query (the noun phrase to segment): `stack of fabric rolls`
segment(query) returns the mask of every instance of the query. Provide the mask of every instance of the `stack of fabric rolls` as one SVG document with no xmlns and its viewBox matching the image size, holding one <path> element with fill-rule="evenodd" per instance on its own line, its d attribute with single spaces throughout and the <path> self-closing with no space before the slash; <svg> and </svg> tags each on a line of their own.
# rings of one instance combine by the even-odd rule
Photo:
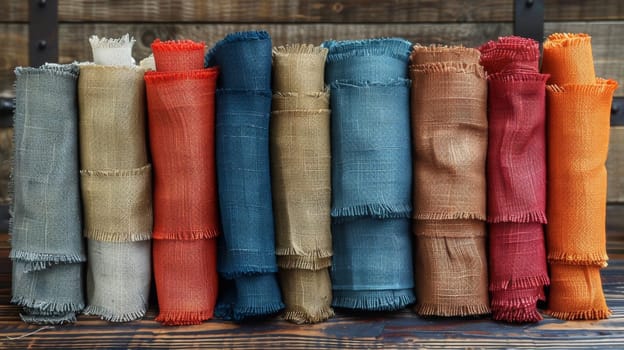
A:
<svg viewBox="0 0 624 350">
<path fill-rule="evenodd" d="M 411 57 L 410 75 L 412 79 L 411 111 L 414 160 L 413 225 L 417 299 L 416 312 L 423 316 L 473 316 L 489 313 L 487 257 L 486 252 L 486 189 L 485 166 L 487 147 L 487 85 L 483 68 L 479 63 L 479 51 L 471 48 L 415 45 Z"/>
<path fill-rule="evenodd" d="M 76 314 L 84 308 L 82 264 L 86 259 L 82 237 L 79 173 L 77 81 L 79 73 L 78 65 L 47 64 L 37 68 L 16 67 L 16 105 L 14 119 L 14 164 L 12 186 L 13 201 L 10 228 L 12 250 L 9 255 L 13 263 L 12 302 L 24 308 L 21 319 L 28 323 L 57 324 L 76 321 Z"/>
<path fill-rule="evenodd" d="M 411 44 L 403 39 L 389 38 L 355 41 L 326 41 L 321 45 L 329 50 L 326 67 L 326 81 L 330 83 L 331 92 L 332 204 L 331 213 L 333 224 L 332 235 L 334 254 L 331 271 L 334 307 L 364 310 L 398 310 L 414 302 L 411 238 L 409 230 L 412 205 L 410 200 L 412 175 L 409 118 L 409 94 L 410 82 L 407 78 L 407 65 Z"/>
<path fill-rule="evenodd" d="M 271 76 L 272 42 L 268 33 L 261 31 L 230 33 L 206 54 L 205 63 L 208 67 L 218 66 L 221 71 L 216 98 L 216 143 L 219 203 L 223 234 L 219 241 L 219 256 L 218 267 L 222 280 L 217 316 L 238 321 L 246 319 L 263 317 L 277 312 L 284 308 L 276 274 L 278 270 L 275 252 L 275 241 L 270 172 L 269 149 L 269 127 L 271 111 Z"/>
<path fill-rule="evenodd" d="M 325 90 L 324 69 L 328 49 L 304 44 L 296 44 L 273 48 L 273 87 L 274 91 L 270 129 L 271 169 L 276 236 L 276 252 L 282 293 L 286 307 L 283 318 L 296 323 L 314 323 L 323 321 L 334 315 L 331 306 L 331 284 L 329 272 L 332 257 L 330 212 L 331 208 L 331 159 L 329 93 Z"/>
<path fill-rule="evenodd" d="M 489 128 L 487 161 L 490 283 L 489 287 L 492 294 L 491 306 L 494 319 L 512 322 L 536 322 L 543 319 L 537 310 L 537 301 L 545 299 L 544 286 L 550 284 L 547 272 L 543 226 L 546 222 L 546 155 L 545 114 L 545 86 L 548 75 L 539 73 L 539 44 L 535 40 L 511 36 L 488 42 L 480 47 L 482 63 L 488 74 L 488 110 Z"/>
<path fill-rule="evenodd" d="M 551 276 L 551 286 L 547 313 L 558 318 L 571 320 L 578 319 L 606 319 L 611 313 L 606 304 L 599 269 L 607 265 L 605 221 L 607 175 L 605 166 L 609 141 L 611 100 L 617 85 L 616 81 L 596 78 L 591 47 L 591 37 L 585 34 L 556 33 L 549 36 L 544 44 L 542 71 L 550 75 L 547 87 L 548 138 L 548 199 L 547 212 L 548 218 L 547 235 L 548 259 Z"/>
<path fill-rule="evenodd" d="M 158 298 L 159 312 L 156 320 L 168 325 L 197 324 L 213 317 L 218 289 L 216 238 L 220 232 L 215 164 L 215 119 L 214 100 L 218 72 L 217 68 L 203 69 L 205 44 L 186 40 L 161 42 L 157 39 L 152 45 L 156 71 L 145 72 L 151 150 L 154 169 L 154 207 L 153 250 L 154 272 Z"/>
</svg>

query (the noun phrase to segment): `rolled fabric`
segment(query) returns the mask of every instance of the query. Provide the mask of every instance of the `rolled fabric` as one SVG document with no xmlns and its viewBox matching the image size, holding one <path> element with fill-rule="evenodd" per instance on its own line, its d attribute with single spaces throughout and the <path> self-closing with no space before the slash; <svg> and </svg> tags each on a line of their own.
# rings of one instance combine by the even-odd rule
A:
<svg viewBox="0 0 624 350">
<path fill-rule="evenodd" d="M 512 322 L 537 322 L 543 318 L 537 311 L 537 299 L 544 300 L 543 287 L 549 283 L 546 265 L 543 226 L 546 222 L 546 182 L 545 85 L 549 75 L 538 73 L 539 43 L 531 39 L 511 36 L 486 43 L 479 48 L 482 53 L 481 61 L 488 73 L 488 118 L 489 122 L 487 167 L 488 189 L 488 221 L 490 225 L 489 245 L 490 249 L 490 290 L 492 294 L 492 311 L 494 319 Z"/>
<path fill-rule="evenodd" d="M 328 90 L 324 90 L 313 93 L 283 92 L 277 91 L 273 94 L 272 101 L 272 107 L 273 111 L 299 111 L 303 110 L 306 111 L 310 110 L 314 111 L 319 110 L 325 110 L 329 108 L 330 95 Z"/>
<path fill-rule="evenodd" d="M 216 156 L 220 211 L 223 234 L 219 240 L 219 272 L 224 281 L 220 300 L 217 306 L 217 316 L 238 321 L 250 318 L 261 318 L 274 313 L 284 308 L 276 276 L 277 266 L 275 251 L 275 233 L 272 202 L 269 154 L 269 135 L 271 104 L 271 67 L 272 45 L 270 35 L 264 31 L 249 31 L 229 34 L 215 45 L 205 56 L 205 66 L 218 66 L 221 71 L 216 98 L 217 109 L 216 122 Z"/>
<path fill-rule="evenodd" d="M 79 69 L 76 65 L 47 64 L 37 68 L 18 67 L 15 71 L 16 105 L 14 119 L 15 153 L 11 188 L 14 199 L 12 203 L 10 229 L 12 249 L 9 256 L 13 262 L 14 270 L 11 302 L 24 308 L 21 317 L 24 322 L 54 324 L 75 321 L 75 314 L 85 308 L 82 286 L 82 264 L 86 259 L 81 232 L 80 188 L 78 166 L 78 126 L 77 81 Z"/>
<path fill-rule="evenodd" d="M 414 44 L 410 59 L 410 64 L 414 66 L 431 63 L 450 62 L 470 64 L 478 64 L 480 59 L 480 52 L 474 49 L 461 46 L 449 46 L 437 44 L 433 44 L 428 46 L 424 46 L 419 44 Z"/>
<path fill-rule="evenodd" d="M 325 63 L 328 51 L 326 48 L 319 47 L 309 44 L 292 44 L 273 48 L 273 90 L 280 92 L 317 93 L 325 89 L 324 73 Z"/>
<path fill-rule="evenodd" d="M 125 35 L 118 39 L 100 38 L 94 35 L 90 38 L 95 64 L 83 64 L 78 82 L 81 181 L 84 221 L 84 234 L 88 239 L 89 258 L 87 276 L 87 306 L 83 313 L 99 316 L 103 319 L 115 322 L 126 322 L 142 317 L 147 310 L 151 273 L 151 262 L 152 206 L 151 166 L 148 162 L 146 132 L 144 69 L 135 66 L 131 51 L 135 39 Z"/>
<path fill-rule="evenodd" d="M 484 220 L 486 216 L 486 190 L 485 167 L 488 125 L 486 109 L 487 105 L 487 83 L 485 79 L 485 73 L 480 65 L 457 62 L 438 62 L 411 66 L 412 88 L 411 110 L 412 120 L 412 134 L 414 157 L 413 167 L 414 177 L 413 201 L 414 205 L 413 218 L 421 220 L 472 219 Z M 419 62 L 420 51 L 414 51 L 412 56 Z M 425 48 L 424 53 L 431 52 Z"/>
<path fill-rule="evenodd" d="M 411 238 L 409 232 L 409 219 L 400 218 L 396 219 L 378 219 L 364 217 L 333 224 L 333 240 L 334 254 L 331 270 L 333 294 L 332 306 L 336 307 L 354 309 L 374 311 L 388 311 L 401 309 L 415 301 L 413 290 L 414 285 L 411 243 Z"/>
<path fill-rule="evenodd" d="M 283 318 L 298 324 L 309 323 L 318 323 L 334 316 L 334 310 L 330 307 L 332 300 L 332 290 L 331 281 L 328 268 L 317 270 L 293 269 L 280 269 L 279 276 L 284 302 L 286 306 Z"/>
<path fill-rule="evenodd" d="M 145 77 L 149 117 L 150 142 L 154 167 L 154 238 L 153 249 L 154 273 L 158 297 L 159 313 L 156 319 L 166 325 L 198 324 L 213 317 L 218 287 L 218 277 L 216 269 L 216 237 L 220 232 L 218 212 L 215 161 L 215 108 L 214 103 L 217 77 L 219 72 L 217 68 L 202 69 L 203 65 L 204 44 L 184 40 L 178 41 L 155 42 L 153 47 L 156 71 L 146 72 Z"/>
<path fill-rule="evenodd" d="M 98 315 L 103 319 L 113 322 L 126 322 L 142 318 L 148 308 L 148 302 L 151 280 L 151 241 L 147 240 L 132 242 L 109 242 L 94 240 L 88 240 L 88 247 L 89 267 L 87 271 L 87 295 L 88 305 L 84 312 L 85 314 Z"/>
<path fill-rule="evenodd" d="M 350 80 L 374 82 L 382 82 L 389 79 L 407 78 L 407 63 L 411 47 L 410 42 L 400 38 L 379 38 L 374 39 L 337 41 L 331 40 L 323 42 L 321 46 L 329 50 L 327 58 L 325 73 L 325 80 L 330 83 L 339 80 Z"/>
<path fill-rule="evenodd" d="M 607 178 L 605 165 L 609 140 L 611 100 L 617 85 L 616 81 L 595 78 L 591 49 L 590 37 L 585 34 L 553 34 L 544 43 L 543 72 L 551 75 L 547 85 L 548 196 L 547 213 L 548 217 L 547 236 L 548 258 L 551 274 L 551 285 L 547 313 L 555 317 L 569 320 L 582 319 L 600 319 L 609 317 L 611 313 L 606 304 L 601 284 L 599 268 L 607 265 L 605 222 L 606 210 L 606 192 Z"/>
<path fill-rule="evenodd" d="M 331 214 L 333 218 L 350 217 L 401 218 L 410 217 L 412 208 L 410 195 L 412 178 L 409 115 L 409 96 L 410 80 L 398 78 L 381 83 L 373 82 L 336 81 L 331 83 L 332 133 L 332 207 Z"/>
<path fill-rule="evenodd" d="M 216 262 L 217 252 L 215 239 L 181 240 L 169 240 L 159 239 L 153 241 L 154 269 L 158 299 L 159 313 L 155 320 L 167 325 L 187 325 L 198 324 L 213 317 L 217 297 L 218 285 L 218 275 L 216 271 Z"/>
<path fill-rule="evenodd" d="M 486 236 L 485 223 L 478 220 L 416 220 L 412 229 L 415 236 L 414 262 L 416 276 L 424 276 L 416 282 L 417 304 L 414 308 L 418 314 L 424 316 L 471 316 L 487 314 L 490 312 L 488 292 L 488 277 L 486 249 Z"/>
</svg>

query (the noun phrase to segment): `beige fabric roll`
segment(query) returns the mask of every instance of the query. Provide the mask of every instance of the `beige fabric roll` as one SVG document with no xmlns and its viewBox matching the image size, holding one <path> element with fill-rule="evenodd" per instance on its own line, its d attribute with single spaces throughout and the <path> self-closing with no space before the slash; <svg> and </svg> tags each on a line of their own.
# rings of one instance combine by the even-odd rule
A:
<svg viewBox="0 0 624 350">
<path fill-rule="evenodd" d="M 281 269 L 279 274 L 283 297 L 286 307 L 283 318 L 297 324 L 322 322 L 333 316 L 334 312 L 331 306 L 332 297 L 331 286 L 331 282 L 328 269 L 324 269 L 316 271 L 291 269 Z"/>
<path fill-rule="evenodd" d="M 324 90 L 324 70 L 328 49 L 319 47 L 309 44 L 293 44 L 273 48 L 273 87 L 274 91 L 287 92 L 314 93 Z"/>
<path fill-rule="evenodd" d="M 486 230 L 485 223 L 477 220 L 440 220 L 436 221 L 415 221 L 413 228 L 415 249 L 414 251 L 416 276 L 423 276 L 416 282 L 416 290 L 418 303 L 415 307 L 415 311 L 420 315 L 427 316 L 469 316 L 486 314 L 490 312 L 490 307 L 488 291 L 488 277 L 486 247 Z"/>
<path fill-rule="evenodd" d="M 478 64 L 480 57 L 480 51 L 474 48 L 468 48 L 461 46 L 450 46 L 435 44 L 427 46 L 416 44 L 413 48 L 412 52 L 410 56 L 410 61 L 412 65 L 415 65 L 438 62 L 462 62 L 468 64 Z"/>
<path fill-rule="evenodd" d="M 413 218 L 423 220 L 464 219 L 473 219 L 486 220 L 486 165 L 488 128 L 487 113 L 487 84 L 484 70 L 480 65 L 455 62 L 445 63 L 430 63 L 413 66 L 410 72 L 412 81 L 411 100 L 414 187 L 413 188 Z"/>
<path fill-rule="evenodd" d="M 272 159 L 271 167 L 276 235 L 276 251 L 279 266 L 285 268 L 308 269 L 318 270 L 330 266 L 332 253 L 330 208 L 331 202 L 331 185 L 330 111 L 326 109 L 304 110 L 273 111 L 271 121 L 270 143 Z"/>
<path fill-rule="evenodd" d="M 93 171 L 81 170 L 81 184 L 83 200 L 84 228 L 85 236 L 93 240 L 112 242 L 117 242 L 149 240 L 152 232 L 151 177 L 151 165 L 147 165 L 140 168 L 128 170 L 97 170 Z"/>
<path fill-rule="evenodd" d="M 147 164 L 147 154 L 145 118 L 145 90 L 143 77 L 144 69 L 134 66 L 123 67 L 117 66 L 83 65 L 80 69 L 79 83 L 80 139 L 81 168 L 90 170 L 111 169 L 132 169 L 141 167 Z"/>
<path fill-rule="evenodd" d="M 273 95 L 272 102 L 272 109 L 275 111 L 298 110 L 314 110 L 329 109 L 329 100 L 330 96 L 328 91 L 323 91 L 321 92 L 309 93 L 287 92 L 277 92 Z"/>
</svg>

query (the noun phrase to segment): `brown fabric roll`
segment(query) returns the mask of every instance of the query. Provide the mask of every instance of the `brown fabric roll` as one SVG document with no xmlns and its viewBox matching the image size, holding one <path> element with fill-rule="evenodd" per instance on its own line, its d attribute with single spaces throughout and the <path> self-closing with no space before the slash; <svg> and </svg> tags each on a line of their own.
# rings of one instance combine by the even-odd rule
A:
<svg viewBox="0 0 624 350">
<path fill-rule="evenodd" d="M 415 276 L 423 276 L 416 282 L 417 304 L 414 310 L 421 316 L 470 316 L 490 313 L 488 294 L 488 278 L 486 248 L 486 232 L 485 223 L 477 220 L 440 220 L 436 221 L 414 221 L 413 232 L 415 236 Z"/>
<path fill-rule="evenodd" d="M 328 49 L 319 47 L 309 44 L 292 44 L 273 48 L 273 88 L 275 91 L 288 92 L 315 93 L 324 90 L 324 74 L 325 62 L 327 57 Z"/>
<path fill-rule="evenodd" d="M 477 49 L 460 46 L 450 46 L 435 44 L 427 46 L 416 44 L 413 48 L 410 58 L 411 65 L 415 65 L 438 62 L 460 62 L 468 64 L 479 64 L 480 53 Z"/>
<path fill-rule="evenodd" d="M 327 108 L 315 110 L 302 110 L 276 111 L 272 112 L 270 139 L 272 160 L 271 164 L 274 210 L 276 229 L 276 251 L 279 266 L 285 268 L 310 269 L 316 270 L 330 266 L 332 253 L 330 208 L 331 202 L 331 182 L 330 170 L 331 166 L 330 131 L 330 112 Z"/>
<path fill-rule="evenodd" d="M 147 148 L 146 141 L 144 69 L 134 66 L 123 67 L 117 66 L 82 65 L 80 69 L 79 88 L 81 169 L 95 170 L 104 169 L 132 169 L 141 167 L 147 164 Z"/>
<path fill-rule="evenodd" d="M 152 219 L 151 184 L 151 164 L 139 168 L 126 170 L 81 170 L 81 187 L 83 199 L 83 213 L 85 218 L 84 229 L 87 237 L 91 239 L 109 242 L 118 242 L 148 240 L 151 238 Z"/>
<path fill-rule="evenodd" d="M 315 271 L 295 269 L 281 269 L 279 273 L 283 297 L 286 307 L 283 317 L 285 319 L 298 324 L 307 323 L 315 323 L 323 321 L 335 315 L 331 306 L 332 297 L 331 282 L 328 269 L 323 269 Z"/>
<path fill-rule="evenodd" d="M 423 220 L 464 219 L 473 219 L 486 220 L 486 180 L 485 176 L 487 148 L 487 84 L 483 68 L 479 65 L 460 62 L 447 62 L 445 63 L 427 63 L 412 67 L 411 72 L 412 86 L 411 95 L 412 135 L 414 154 L 413 170 L 414 176 L 413 201 L 414 205 L 413 218 Z M 419 54 L 414 53 L 411 57 L 418 58 Z"/>
<path fill-rule="evenodd" d="M 273 95 L 272 102 L 272 107 L 273 111 L 300 110 L 310 110 L 329 109 L 329 91 L 322 91 L 311 93 L 285 92 L 278 92 Z"/>
<path fill-rule="evenodd" d="M 547 313 L 557 318 L 567 320 L 595 320 L 608 318 L 612 313 L 607 305 L 603 291 L 600 271 L 600 266 L 592 265 L 549 264 L 551 281 L 550 294 Z"/>
</svg>

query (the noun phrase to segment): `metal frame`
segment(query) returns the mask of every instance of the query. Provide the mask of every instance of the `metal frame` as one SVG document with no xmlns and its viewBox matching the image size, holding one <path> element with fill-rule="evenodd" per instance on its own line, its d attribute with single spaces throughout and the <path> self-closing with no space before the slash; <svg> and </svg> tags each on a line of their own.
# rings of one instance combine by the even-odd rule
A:
<svg viewBox="0 0 624 350">
<path fill-rule="evenodd" d="M 58 0 L 30 0 L 29 5 L 29 62 L 31 66 L 38 66 L 48 62 L 58 62 Z"/>
<path fill-rule="evenodd" d="M 544 0 L 515 0 L 514 7 L 514 35 L 531 38 L 537 41 L 541 44 L 544 39 Z"/>
</svg>

